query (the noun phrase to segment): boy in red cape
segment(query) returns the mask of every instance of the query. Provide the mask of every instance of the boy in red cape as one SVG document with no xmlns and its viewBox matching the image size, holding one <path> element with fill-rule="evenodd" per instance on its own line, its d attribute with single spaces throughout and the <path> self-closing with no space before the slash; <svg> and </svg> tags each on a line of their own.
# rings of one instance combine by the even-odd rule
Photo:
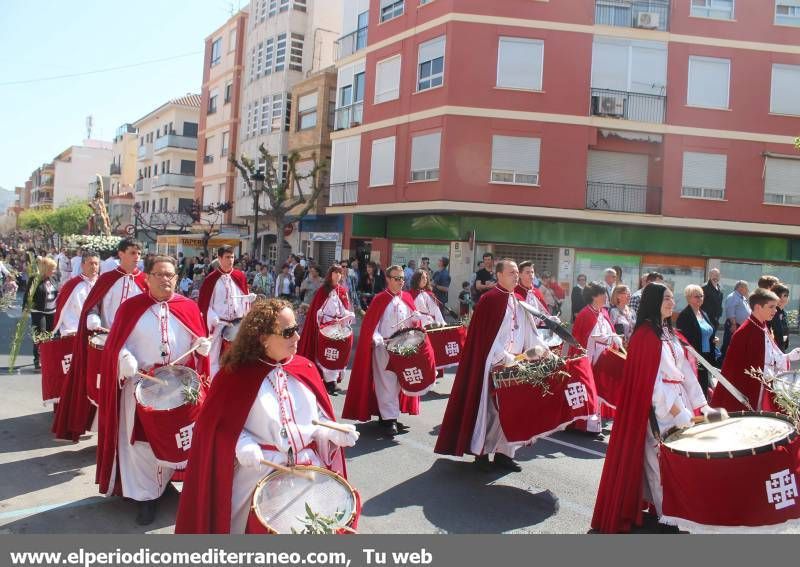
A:
<svg viewBox="0 0 800 567">
<path fill-rule="evenodd" d="M 535 273 L 533 262 L 527 260 L 520 263 L 518 267 L 520 272 L 519 281 L 514 290 L 517 297 L 522 301 L 526 302 L 545 315 L 549 315 L 549 310 L 546 305 L 544 297 L 539 289 L 534 286 Z"/>
<path fill-rule="evenodd" d="M 774 396 L 756 379 L 746 374 L 750 369 L 761 370 L 766 375 L 774 375 L 789 369 L 791 361 L 800 360 L 800 348 L 796 348 L 788 354 L 784 354 L 774 340 L 768 325 L 776 313 L 779 298 L 771 291 L 758 287 L 750 296 L 749 301 L 752 312 L 750 316 L 734 333 L 724 359 L 721 371 L 723 375 L 741 392 L 745 395 L 755 411 L 779 411 L 774 402 Z M 718 385 L 715 389 L 711 400 L 712 404 L 733 411 L 742 411 L 747 409 L 722 386 Z"/>
<path fill-rule="evenodd" d="M 255 303 L 243 322 L 233 346 L 225 355 L 222 368 L 214 379 L 195 429 L 195 438 L 178 509 L 175 532 L 187 534 L 226 533 L 244 533 L 249 520 L 248 515 L 255 485 L 272 470 L 261 463 L 262 458 L 277 464 L 288 464 L 291 452 L 297 464 L 313 464 L 327 468 L 346 478 L 343 447 L 355 445 L 359 434 L 352 425 L 339 424 L 340 431 L 312 424 L 312 420 L 335 422 L 334 411 L 317 370 L 310 361 L 295 354 L 297 347 L 297 325 L 289 303 L 280 299 Z"/>
<path fill-rule="evenodd" d="M 386 270 L 387 288 L 374 297 L 362 322 L 355 358 L 350 376 L 346 398 L 342 414 L 343 418 L 361 421 L 368 421 L 377 414 L 385 434 L 391 437 L 399 433 L 397 419 L 401 412 L 416 416 L 419 412 L 419 398 L 403 395 L 395 373 L 386 370 L 388 355 L 383 341 L 397 331 L 417 325 L 421 317 L 409 293 L 402 291 L 404 279 L 402 266 L 393 265 Z"/>
<path fill-rule="evenodd" d="M 195 349 L 193 359 L 182 359 L 185 366 L 193 366 L 203 380 L 207 378 L 210 342 L 206 337 L 206 330 L 196 303 L 173 292 L 177 277 L 175 259 L 157 255 L 150 264 L 147 279 L 149 292 L 128 300 L 120 307 L 105 346 L 101 373 L 96 481 L 102 494 L 123 496 L 139 502 L 136 522 L 142 526 L 152 523 L 156 510 L 156 499 L 163 495 L 174 470 L 160 464 L 148 442 L 140 440 L 134 432 L 136 403 L 135 390 L 139 380 L 138 373 L 177 360 L 190 349 Z"/>
<path fill-rule="evenodd" d="M 241 271 L 233 268 L 235 259 L 234 248 L 229 245 L 223 245 L 217 249 L 219 266 L 215 269 L 204 279 L 199 292 L 198 305 L 210 335 L 212 343 L 211 351 L 209 356 L 211 367 L 211 376 L 215 375 L 219 368 L 219 363 L 221 347 L 223 341 L 222 332 L 226 326 L 241 320 L 248 311 L 249 304 L 256 300 L 256 294 L 250 294 L 245 274 Z"/>
<path fill-rule="evenodd" d="M 52 430 L 56 438 L 77 442 L 80 436 L 90 429 L 95 415 L 94 408 L 87 397 L 86 360 L 90 331 L 110 329 L 120 305 L 128 299 L 144 292 L 146 287 L 144 274 L 136 268 L 141 254 L 141 244 L 132 239 L 122 239 L 118 245 L 119 267 L 100 276 L 85 300 L 81 313 L 75 339 L 75 348 L 68 378 L 63 382 L 59 405 L 56 410 Z"/>
<path fill-rule="evenodd" d="M 59 332 L 61 336 L 74 335 L 77 331 L 82 309 L 87 297 L 97 280 L 99 269 L 99 255 L 95 252 L 87 251 L 82 254 L 81 273 L 62 284 L 56 299 L 56 309 L 54 319 L 54 332 Z"/>
</svg>

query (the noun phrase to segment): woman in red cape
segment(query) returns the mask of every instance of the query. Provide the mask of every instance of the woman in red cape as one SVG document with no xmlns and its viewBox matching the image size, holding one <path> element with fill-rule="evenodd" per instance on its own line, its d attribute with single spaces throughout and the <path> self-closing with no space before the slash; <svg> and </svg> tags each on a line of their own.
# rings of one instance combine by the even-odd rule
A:
<svg viewBox="0 0 800 567">
<path fill-rule="evenodd" d="M 290 450 L 298 464 L 317 464 L 346 477 L 343 447 L 354 445 L 359 435 L 352 425 L 339 424 L 346 432 L 313 425 L 310 420 L 335 421 L 333 408 L 315 366 L 308 360 L 295 354 L 298 340 L 295 318 L 289 303 L 282 300 L 255 302 L 242 322 L 237 338 L 223 359 L 223 365 L 213 382 L 194 430 L 193 443 L 179 504 L 175 533 L 244 533 L 249 505 L 257 482 L 273 470 L 260 463 L 262 458 L 282 465 L 287 463 Z"/>
<path fill-rule="evenodd" d="M 317 357 L 317 352 L 319 333 L 319 326 L 318 317 L 323 324 L 337 320 L 339 325 L 349 326 L 356 316 L 351 309 L 346 289 L 340 283 L 345 272 L 339 265 L 332 265 L 329 269 L 324 280 L 324 284 L 316 292 L 308 309 L 308 314 L 304 323 L 297 350 L 298 354 L 316 363 L 318 369 L 324 380 L 328 395 L 336 395 L 336 383 L 341 380 L 341 370 L 330 370 L 321 365 Z M 349 345 L 341 356 L 349 357 L 352 346 L 352 334 Z"/>
<path fill-rule="evenodd" d="M 411 279 L 409 292 L 414 301 L 417 310 L 422 314 L 426 316 L 426 320 L 423 321 L 423 325 L 436 324 L 446 324 L 438 304 L 438 300 L 431 290 L 429 277 L 427 271 L 422 269 L 417 269 L 414 273 Z"/>
</svg>

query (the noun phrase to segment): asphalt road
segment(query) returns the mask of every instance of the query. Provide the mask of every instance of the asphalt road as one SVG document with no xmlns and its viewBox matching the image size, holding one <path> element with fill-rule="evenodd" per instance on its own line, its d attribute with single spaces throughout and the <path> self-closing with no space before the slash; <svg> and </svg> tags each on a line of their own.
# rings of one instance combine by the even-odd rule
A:
<svg viewBox="0 0 800 567">
<path fill-rule="evenodd" d="M 356 447 L 347 450 L 349 480 L 361 492 L 363 508 L 359 529 L 362 533 L 587 533 L 607 445 L 572 433 L 560 432 L 518 452 L 517 457 L 523 466 L 522 473 L 482 473 L 475 468 L 470 459 L 450 459 L 432 453 L 453 378 L 452 370 L 423 398 L 421 415 L 400 418 L 411 429 L 393 440 L 381 437 L 376 422 L 360 424 L 361 437 Z M 53 413 L 40 404 L 40 375 L 23 366 L 21 373 L 0 375 L 3 393 L 0 405 L 0 533 L 172 533 L 179 492 L 171 489 L 162 500 L 155 523 L 146 531 L 134 523 L 135 505 L 120 498 L 105 498 L 99 495 L 94 484 L 96 437 L 87 435 L 77 445 L 55 441 L 49 432 Z M 7 365 L 10 338 L 16 319 L 0 312 L 0 365 Z M 32 363 L 29 345 L 17 362 L 23 365 Z M 344 395 L 334 397 L 336 411 L 341 411 Z"/>
</svg>

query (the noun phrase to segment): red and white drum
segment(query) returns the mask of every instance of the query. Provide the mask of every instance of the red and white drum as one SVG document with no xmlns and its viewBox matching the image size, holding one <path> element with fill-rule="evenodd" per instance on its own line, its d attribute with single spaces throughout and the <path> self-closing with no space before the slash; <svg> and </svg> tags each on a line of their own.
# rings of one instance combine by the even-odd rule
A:
<svg viewBox="0 0 800 567">
<path fill-rule="evenodd" d="M 182 469 L 186 466 L 192 441 L 194 424 L 200 411 L 203 399 L 203 391 L 199 377 L 193 369 L 182 366 L 164 366 L 154 369 L 151 374 L 158 380 L 142 379 L 135 388 L 136 406 L 136 416 L 145 440 L 149 443 L 159 463 L 172 468 Z"/>
<path fill-rule="evenodd" d="M 731 412 L 729 420 L 713 423 L 703 423 L 668 434 L 660 445 L 659 457 L 663 490 L 663 514 L 689 527 L 694 523 L 711 531 L 716 528 L 773 526 L 800 519 L 800 440 L 793 422 L 784 415 L 766 412 Z"/>
<path fill-rule="evenodd" d="M 68 336 L 38 343 L 42 375 L 42 400 L 44 405 L 58 403 L 62 385 L 69 373 L 74 345 L 74 335 Z"/>
<path fill-rule="evenodd" d="M 432 388 L 435 382 L 436 372 L 434 352 L 424 330 L 417 328 L 401 329 L 385 341 L 389 359 L 386 369 L 396 374 L 404 394 L 411 397 L 418 397 L 423 395 Z"/>
<path fill-rule="evenodd" d="M 318 363 L 325 368 L 329 370 L 342 370 L 346 368 L 350 355 L 353 343 L 353 334 L 352 330 L 349 326 L 336 324 L 325 325 L 320 327 L 317 339 L 316 356 Z"/>
<path fill-rule="evenodd" d="M 493 396 L 498 411 L 500 424 L 506 439 L 511 442 L 524 442 L 566 428 L 569 424 L 581 420 L 585 420 L 596 413 L 598 405 L 596 392 L 589 359 L 585 357 L 567 360 L 564 366 L 548 377 L 549 393 L 543 392 L 541 388 L 515 379 L 513 368 L 492 373 Z"/>
<path fill-rule="evenodd" d="M 94 406 L 98 406 L 100 382 L 101 378 L 101 370 L 102 354 L 108 335 L 104 333 L 97 334 L 89 338 L 87 353 L 86 376 L 85 374 L 87 396 L 89 400 Z"/>
<path fill-rule="evenodd" d="M 241 319 L 240 319 L 226 323 L 221 333 L 222 341 L 220 348 L 220 357 L 231 348 L 233 342 L 238 334 L 241 323 Z"/>
<path fill-rule="evenodd" d="M 443 326 L 426 326 L 426 331 L 434 352 L 436 367 L 439 369 L 448 367 L 458 365 L 461 359 L 464 345 L 466 341 L 467 331 L 465 326 L 461 325 L 447 325 Z"/>
<path fill-rule="evenodd" d="M 597 361 L 592 368 L 598 396 L 601 402 L 615 409 L 620 398 L 622 387 L 624 366 L 627 355 L 615 349 L 607 348 L 599 356 Z"/>
</svg>

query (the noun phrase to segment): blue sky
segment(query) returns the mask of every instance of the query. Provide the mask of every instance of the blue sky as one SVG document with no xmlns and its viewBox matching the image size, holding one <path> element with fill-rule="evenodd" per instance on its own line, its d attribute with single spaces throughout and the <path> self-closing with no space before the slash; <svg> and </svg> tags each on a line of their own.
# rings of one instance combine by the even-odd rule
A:
<svg viewBox="0 0 800 567">
<path fill-rule="evenodd" d="M 0 187 L 13 190 L 14 186 L 23 185 L 32 171 L 71 145 L 78 144 L 86 137 L 85 120 L 90 113 L 94 118 L 93 138 L 111 140 L 118 126 L 126 122 L 132 122 L 168 100 L 192 92 L 199 93 L 201 88 L 204 39 L 229 18 L 232 10 L 248 5 L 246 0 L 2 0 L 0 18 L 0 121 L 4 129 L 0 141 Z M 138 64 L 178 56 L 184 57 L 124 69 L 68 78 L 13 84 L 8 83 Z"/>
</svg>

